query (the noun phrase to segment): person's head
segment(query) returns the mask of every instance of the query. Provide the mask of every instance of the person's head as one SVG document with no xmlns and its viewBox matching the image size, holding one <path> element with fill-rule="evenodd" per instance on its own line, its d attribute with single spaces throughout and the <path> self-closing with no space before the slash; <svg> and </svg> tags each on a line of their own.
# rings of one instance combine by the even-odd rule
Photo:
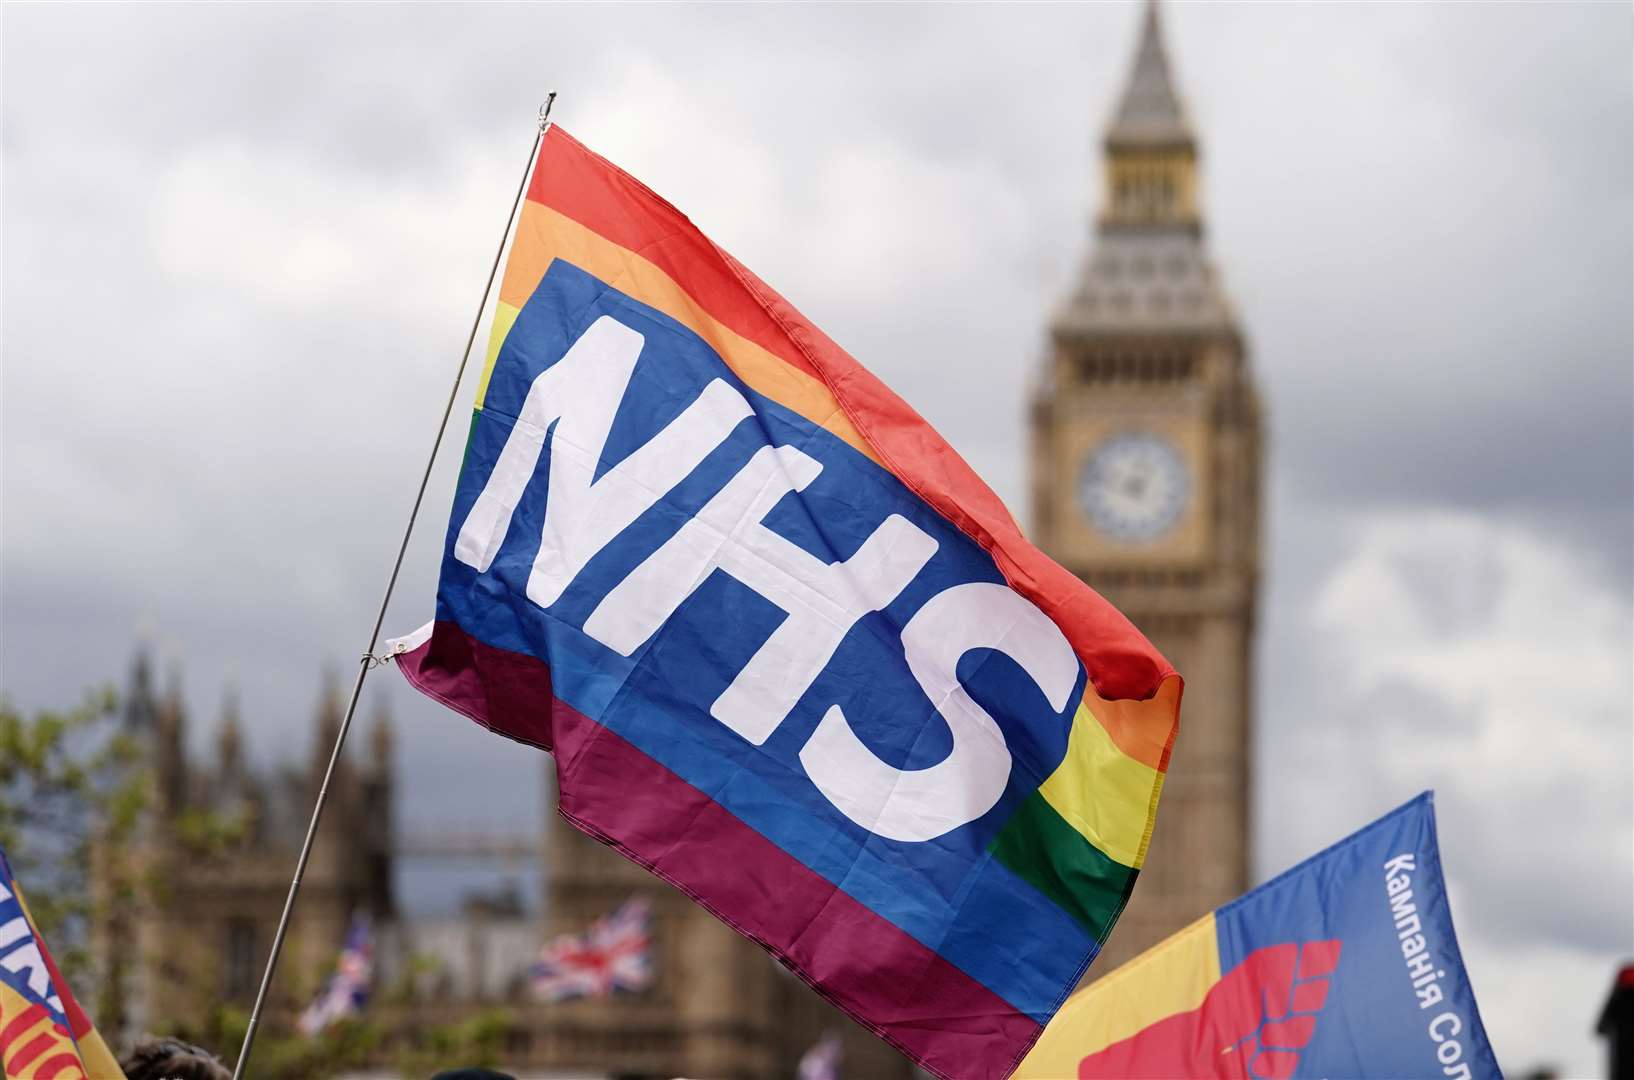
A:
<svg viewBox="0 0 1634 1080">
<path fill-rule="evenodd" d="M 214 1055 L 200 1047 L 179 1040 L 148 1037 L 138 1042 L 120 1063 L 127 1080 L 231 1080 L 231 1074 Z"/>
</svg>

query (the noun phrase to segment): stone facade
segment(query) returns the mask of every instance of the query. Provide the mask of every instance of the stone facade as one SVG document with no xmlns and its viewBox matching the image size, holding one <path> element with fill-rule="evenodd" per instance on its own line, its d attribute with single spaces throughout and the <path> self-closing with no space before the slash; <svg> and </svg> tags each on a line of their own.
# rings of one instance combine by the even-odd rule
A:
<svg viewBox="0 0 1634 1080">
<path fill-rule="evenodd" d="M 1261 410 L 1243 335 L 1207 254 L 1197 194 L 1197 143 L 1172 79 L 1155 3 L 1147 7 L 1131 77 L 1105 137 L 1105 201 L 1086 263 L 1051 323 L 1048 354 L 1031 402 L 1033 539 L 1128 615 L 1186 678 L 1180 737 L 1171 761 L 1148 858 L 1129 905 L 1092 972 L 1102 974 L 1248 888 L 1253 649 L 1260 551 Z"/>
<path fill-rule="evenodd" d="M 257 775 L 241 757 L 241 728 L 235 701 L 223 707 L 214 762 L 193 762 L 187 753 L 187 720 L 177 675 L 162 695 L 154 687 L 149 658 L 139 653 L 125 697 L 124 728 L 140 745 L 152 784 L 151 812 L 135 842 L 116 851 L 103 846 L 95 852 L 93 882 L 101 915 L 92 929 L 92 949 L 106 978 L 100 1025 L 115 1040 L 143 1031 L 193 1029 L 219 1004 L 248 1007 L 254 997 L 304 832 L 342 713 L 336 685 L 325 682 L 315 714 L 308 761 Z M 323 828 L 316 840 L 282 961 L 275 1012 L 287 1017 L 333 959 L 354 911 L 388 922 L 394 913 L 390 844 L 392 832 L 391 728 L 383 713 L 374 720 L 366 764 L 344 759 L 338 767 Z"/>
</svg>

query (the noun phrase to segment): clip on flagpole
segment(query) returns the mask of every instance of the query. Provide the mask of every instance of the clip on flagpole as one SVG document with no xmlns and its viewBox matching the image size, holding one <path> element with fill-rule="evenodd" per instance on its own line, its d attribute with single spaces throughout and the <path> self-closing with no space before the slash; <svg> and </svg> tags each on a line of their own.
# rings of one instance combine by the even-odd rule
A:
<svg viewBox="0 0 1634 1080">
<path fill-rule="evenodd" d="M 512 204 L 442 417 L 412 506 L 365 653 L 360 661 L 358 672 L 311 815 L 292 880 L 273 939 L 267 964 L 256 996 L 232 1078 L 242 1080 L 274 974 L 332 780 L 369 670 L 380 662 L 374 654 L 391 599 L 440 446 L 444 436 L 505 249 L 543 138 L 550 126 L 550 114 L 557 92 L 551 91 L 539 111 L 537 128 L 519 186 Z"/>
</svg>

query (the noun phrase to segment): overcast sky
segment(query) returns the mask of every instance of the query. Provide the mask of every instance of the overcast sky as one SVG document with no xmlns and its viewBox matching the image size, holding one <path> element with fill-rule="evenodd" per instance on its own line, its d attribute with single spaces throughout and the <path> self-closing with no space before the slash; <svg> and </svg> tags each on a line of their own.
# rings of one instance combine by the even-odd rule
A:
<svg viewBox="0 0 1634 1080">
<path fill-rule="evenodd" d="M 361 648 L 545 90 L 560 89 L 559 122 L 668 197 L 918 407 L 1024 517 L 1024 399 L 1050 309 L 1089 244 L 1099 135 L 1132 55 L 1138 7 L 618 7 L 8 6 L 0 16 L 3 75 L 3 540 L 0 678 L 24 707 L 69 703 L 91 682 L 122 677 L 142 626 L 181 663 L 201 751 L 227 687 L 237 685 L 258 757 L 306 755 L 321 668 L 350 668 Z M 1246 324 L 1270 413 L 1270 497 L 1256 751 L 1256 871 L 1263 879 L 1428 786 L 1435 787 L 1459 933 L 1497 1052 L 1511 1071 L 1549 1060 L 1577 1077 L 1605 1068 L 1590 1028 L 1617 963 L 1634 954 L 1634 721 L 1631 716 L 1634 472 L 1631 17 L 1628 5 L 1194 5 L 1166 11 L 1178 77 L 1202 136 L 1211 245 Z M 403 827 L 514 827 L 539 815 L 540 758 L 412 697 L 391 673 L 369 683 L 398 716 Z M 458 446 L 440 468 L 387 629 L 406 632 L 429 616 Z M 434 905 L 439 883 L 421 880 L 409 901 Z"/>
</svg>

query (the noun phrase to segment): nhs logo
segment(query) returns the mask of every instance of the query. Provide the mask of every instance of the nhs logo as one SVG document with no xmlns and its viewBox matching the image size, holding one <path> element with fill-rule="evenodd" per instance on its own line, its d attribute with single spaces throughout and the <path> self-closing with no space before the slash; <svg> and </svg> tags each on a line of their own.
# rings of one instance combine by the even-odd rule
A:
<svg viewBox="0 0 1634 1080">
<path fill-rule="evenodd" d="M 587 716 L 630 736 L 690 781 L 742 773 L 822 815 L 838 814 L 870 835 L 909 844 L 936 841 L 1032 791 L 1059 763 L 1084 677 L 1078 659 L 1056 625 L 1003 582 L 990 557 L 879 465 L 817 424 L 744 385 L 705 339 L 558 259 L 506 337 L 473 430 L 450 527 L 438 613 L 492 646 L 530 654 L 550 665 L 554 694 Z"/>
</svg>

